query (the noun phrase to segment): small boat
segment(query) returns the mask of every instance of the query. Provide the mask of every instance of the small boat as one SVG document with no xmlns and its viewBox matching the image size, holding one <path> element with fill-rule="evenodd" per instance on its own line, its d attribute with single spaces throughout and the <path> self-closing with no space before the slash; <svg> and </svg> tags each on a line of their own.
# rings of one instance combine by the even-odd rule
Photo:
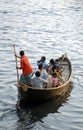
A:
<svg viewBox="0 0 83 130">
<path fill-rule="evenodd" d="M 18 93 L 20 100 L 21 100 L 27 103 L 39 103 L 45 101 L 49 99 L 52 99 L 53 97 L 56 98 L 60 96 L 64 96 L 65 93 L 69 90 L 71 77 L 72 72 L 72 68 L 71 63 L 68 57 L 64 54 L 65 55 L 63 55 L 60 57 L 56 59 L 60 66 L 61 66 L 62 70 L 62 74 L 63 84 L 61 86 L 48 88 L 36 88 L 29 86 L 26 85 L 22 83 L 23 84 L 18 84 Z"/>
</svg>

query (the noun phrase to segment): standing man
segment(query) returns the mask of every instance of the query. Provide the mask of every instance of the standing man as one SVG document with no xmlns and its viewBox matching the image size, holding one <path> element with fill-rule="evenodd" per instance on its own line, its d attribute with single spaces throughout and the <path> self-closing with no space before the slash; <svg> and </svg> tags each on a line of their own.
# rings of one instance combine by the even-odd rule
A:
<svg viewBox="0 0 83 130">
<path fill-rule="evenodd" d="M 17 69 L 22 69 L 22 74 L 20 78 L 20 82 L 24 82 L 22 83 L 29 85 L 31 84 L 31 74 L 33 73 L 33 69 L 30 63 L 28 58 L 24 53 L 24 51 L 20 51 L 20 56 L 15 55 L 17 54 L 14 55 L 18 58 L 20 58 L 20 67 L 16 66 Z"/>
</svg>

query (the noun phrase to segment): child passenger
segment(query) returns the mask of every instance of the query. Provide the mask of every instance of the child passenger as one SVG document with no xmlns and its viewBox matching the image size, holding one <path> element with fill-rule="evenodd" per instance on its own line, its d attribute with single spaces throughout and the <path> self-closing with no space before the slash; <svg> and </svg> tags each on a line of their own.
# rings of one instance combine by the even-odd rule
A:
<svg viewBox="0 0 83 130">
<path fill-rule="evenodd" d="M 56 68 L 57 78 L 61 79 L 60 78 L 62 77 L 62 73 L 58 65 Z"/>
<path fill-rule="evenodd" d="M 57 74 L 54 72 L 52 75 L 52 87 L 57 87 L 61 85 L 62 85 L 62 84 L 57 77 Z"/>
</svg>

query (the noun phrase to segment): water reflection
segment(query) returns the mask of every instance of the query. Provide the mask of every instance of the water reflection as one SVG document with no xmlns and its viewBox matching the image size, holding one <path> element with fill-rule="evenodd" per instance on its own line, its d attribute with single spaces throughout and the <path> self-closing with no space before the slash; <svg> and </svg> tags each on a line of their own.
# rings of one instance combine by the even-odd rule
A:
<svg viewBox="0 0 83 130">
<path fill-rule="evenodd" d="M 23 109 L 22 108 L 19 112 L 18 110 L 17 112 L 19 119 L 17 123 L 17 127 L 19 128 L 16 128 L 20 130 L 24 129 L 28 129 L 34 127 L 36 122 L 39 121 L 43 123 L 42 118 L 46 117 L 48 114 L 53 113 L 58 113 L 58 109 L 62 106 L 64 105 L 64 103 L 68 102 L 68 97 L 69 97 L 71 92 L 73 88 L 73 84 L 71 81 L 70 86 L 70 87 L 67 93 L 62 97 L 57 97 L 56 101 L 55 98 L 52 99 L 43 103 L 39 104 L 35 106 L 31 106 L 24 104 Z"/>
</svg>

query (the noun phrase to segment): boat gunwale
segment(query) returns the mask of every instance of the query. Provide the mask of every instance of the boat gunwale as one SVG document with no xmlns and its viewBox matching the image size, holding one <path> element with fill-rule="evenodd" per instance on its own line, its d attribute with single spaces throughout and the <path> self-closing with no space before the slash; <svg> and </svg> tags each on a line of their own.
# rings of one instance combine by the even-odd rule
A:
<svg viewBox="0 0 83 130">
<path fill-rule="evenodd" d="M 43 91 L 50 90 L 55 90 L 56 88 L 56 90 L 65 86 L 69 83 L 71 77 L 66 81 L 68 82 L 66 82 L 60 86 L 51 88 L 36 88 L 28 86 L 28 89 L 37 90 L 43 90 L 41 91 L 45 90 Z M 27 89 L 27 91 L 28 91 L 28 90 Z"/>
</svg>

